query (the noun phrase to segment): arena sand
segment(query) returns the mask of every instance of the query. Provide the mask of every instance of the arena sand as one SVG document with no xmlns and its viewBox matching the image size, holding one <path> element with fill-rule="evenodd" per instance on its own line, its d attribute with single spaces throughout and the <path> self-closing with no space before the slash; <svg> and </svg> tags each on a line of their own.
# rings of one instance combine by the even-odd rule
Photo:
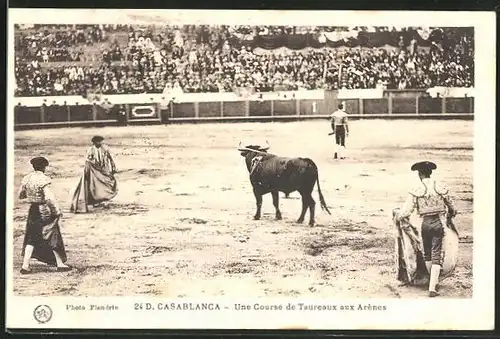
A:
<svg viewBox="0 0 500 339">
<path fill-rule="evenodd" d="M 15 132 L 15 179 L 16 191 L 22 177 L 30 171 L 29 158 L 40 155 L 47 156 L 51 163 L 48 173 L 53 179 L 53 189 L 64 210 L 62 229 L 70 264 L 76 268 L 72 272 L 58 273 L 35 261 L 31 264 L 35 274 L 20 276 L 21 250 L 28 206 L 15 198 L 14 222 L 7 225 L 14 230 L 14 290 L 17 295 L 102 296 L 145 295 L 171 297 L 229 296 L 240 297 L 293 296 L 335 298 L 371 297 L 384 298 L 426 298 L 425 288 L 399 286 L 396 280 L 394 260 L 394 228 L 390 217 L 392 209 L 401 205 L 407 192 L 418 179 L 409 168 L 414 161 L 428 159 L 437 162 L 436 178 L 444 180 L 453 193 L 460 213 L 455 220 L 460 233 L 460 256 L 455 275 L 442 282 L 442 297 L 471 298 L 472 292 L 473 121 L 405 121 L 365 120 L 351 122 L 351 134 L 348 140 L 348 159 L 341 161 L 332 159 L 333 136 L 328 137 L 329 125 L 328 121 L 311 121 L 284 123 L 252 123 L 52 129 Z M 300 196 L 295 192 L 286 200 L 281 193 L 280 204 L 284 219 L 276 222 L 270 194 L 264 197 L 263 219 L 254 222 L 255 202 L 244 161 L 236 149 L 239 142 L 265 142 L 266 138 L 271 145 L 271 152 L 284 156 L 302 156 L 312 158 L 318 166 L 322 191 L 332 212 L 331 216 L 317 207 L 316 227 L 295 224 L 301 209 Z M 118 166 L 119 195 L 106 207 L 94 209 L 89 214 L 73 214 L 69 212 L 70 201 L 83 167 L 86 150 L 94 134 L 105 136 Z M 319 201 L 316 187 L 312 196 Z"/>
</svg>

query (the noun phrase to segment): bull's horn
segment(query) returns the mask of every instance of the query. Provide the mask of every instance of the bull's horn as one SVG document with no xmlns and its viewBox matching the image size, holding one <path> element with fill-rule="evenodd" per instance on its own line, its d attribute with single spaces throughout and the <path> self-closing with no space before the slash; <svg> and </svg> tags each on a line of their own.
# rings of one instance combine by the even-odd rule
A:
<svg viewBox="0 0 500 339">
<path fill-rule="evenodd" d="M 245 147 L 241 148 L 238 148 L 238 151 L 246 151 L 255 153 L 263 155 L 267 155 L 268 153 Z"/>
<path fill-rule="evenodd" d="M 242 147 L 242 143 L 240 140 L 237 150 L 240 151 L 244 151 L 249 150 L 245 147 Z"/>
<path fill-rule="evenodd" d="M 267 140 L 266 141 L 266 147 L 261 148 L 264 150 L 268 150 L 270 147 L 270 146 Z"/>
</svg>

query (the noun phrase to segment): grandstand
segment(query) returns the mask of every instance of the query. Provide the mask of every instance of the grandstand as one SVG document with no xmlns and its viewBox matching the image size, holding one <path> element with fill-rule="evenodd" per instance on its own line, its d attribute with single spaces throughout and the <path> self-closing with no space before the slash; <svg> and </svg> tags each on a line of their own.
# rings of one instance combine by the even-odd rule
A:
<svg viewBox="0 0 500 339">
<path fill-rule="evenodd" d="M 277 88 L 290 90 L 305 89 L 364 89 L 381 87 L 389 89 L 418 89 L 438 86 L 453 87 L 474 87 L 474 28 L 423 28 L 361 27 L 223 26 L 129 26 L 107 25 L 38 25 L 27 28 L 17 26 L 15 32 L 15 56 L 16 96 L 85 95 L 90 90 L 106 94 L 161 93 L 167 84 L 179 84 L 185 93 L 216 92 L 232 92 L 236 88 L 249 87 L 258 92 L 269 92 Z"/>
</svg>

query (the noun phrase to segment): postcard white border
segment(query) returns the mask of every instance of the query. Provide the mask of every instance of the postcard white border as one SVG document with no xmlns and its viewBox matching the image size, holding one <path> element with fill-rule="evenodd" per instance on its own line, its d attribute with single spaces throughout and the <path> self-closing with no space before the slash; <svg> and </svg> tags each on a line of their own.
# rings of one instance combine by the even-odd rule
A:
<svg viewBox="0 0 500 339">
<path fill-rule="evenodd" d="M 14 76 L 13 24 L 49 23 L 54 24 L 88 23 L 93 24 L 135 23 L 172 24 L 222 24 L 325 25 L 424 26 L 475 26 L 475 83 L 476 87 L 474 137 L 474 207 L 473 298 L 464 300 L 434 299 L 410 300 L 406 299 L 318 300 L 288 299 L 229 300 L 221 298 L 213 301 L 230 308 L 212 312 L 202 311 L 133 311 L 134 303 L 176 302 L 173 300 L 160 300 L 156 298 L 130 297 L 77 298 L 71 297 L 25 297 L 15 296 L 12 289 L 13 251 L 13 231 L 8 221 L 6 236 L 6 327 L 11 329 L 22 328 L 98 328 L 121 329 L 151 328 L 162 329 L 182 328 L 255 329 L 295 328 L 302 329 L 340 329 L 489 330 L 494 328 L 495 198 L 495 154 L 496 35 L 495 12 L 352 11 L 217 11 L 77 9 L 8 9 L 8 102 L 7 121 L 8 173 L 13 173 L 14 167 L 13 98 Z M 236 312 L 231 309 L 235 302 L 252 305 L 256 303 L 278 304 L 296 303 L 300 301 L 321 304 L 360 304 L 385 305 L 388 310 L 377 312 L 300 312 L 286 311 L 264 312 Z M 83 304 L 88 305 L 93 303 L 115 305 L 119 306 L 119 311 L 95 312 L 65 312 L 67 304 Z M 46 324 L 38 324 L 33 317 L 33 309 L 40 304 L 49 304 L 53 311 L 53 318 Z M 7 220 L 12 220 L 13 206 L 13 175 L 7 175 Z M 190 300 L 194 302 L 206 302 L 211 300 Z"/>
</svg>

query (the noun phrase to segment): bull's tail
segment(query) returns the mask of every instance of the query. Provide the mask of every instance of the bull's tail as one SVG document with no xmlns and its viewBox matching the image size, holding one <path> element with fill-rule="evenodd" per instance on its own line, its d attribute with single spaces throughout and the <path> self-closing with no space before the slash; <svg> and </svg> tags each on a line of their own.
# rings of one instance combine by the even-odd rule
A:
<svg viewBox="0 0 500 339">
<path fill-rule="evenodd" d="M 321 208 L 326 211 L 330 216 L 331 214 L 330 210 L 329 210 L 323 195 L 320 188 L 319 174 L 318 172 L 320 171 L 317 171 L 317 179 L 316 177 L 318 187 L 319 197 Z"/>
<path fill-rule="evenodd" d="M 319 197 L 320 203 L 321 208 L 326 211 L 330 216 L 331 214 L 331 213 L 327 205 L 323 195 L 321 191 L 319 177 L 319 171 L 315 163 L 310 159 L 304 159 L 315 169 L 316 175 L 316 180 L 318 188 Z"/>
</svg>

